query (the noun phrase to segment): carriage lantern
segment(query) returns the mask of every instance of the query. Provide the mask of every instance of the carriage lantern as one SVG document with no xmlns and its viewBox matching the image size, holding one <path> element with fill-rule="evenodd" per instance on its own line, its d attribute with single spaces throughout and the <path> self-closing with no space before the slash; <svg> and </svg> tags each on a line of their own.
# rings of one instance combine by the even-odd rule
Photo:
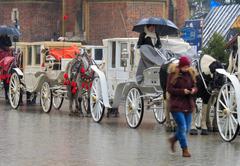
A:
<svg viewBox="0 0 240 166">
<path fill-rule="evenodd" d="M 126 71 L 128 57 L 128 53 L 127 49 L 122 49 L 121 54 L 121 64 L 124 68 L 124 71 Z"/>
</svg>

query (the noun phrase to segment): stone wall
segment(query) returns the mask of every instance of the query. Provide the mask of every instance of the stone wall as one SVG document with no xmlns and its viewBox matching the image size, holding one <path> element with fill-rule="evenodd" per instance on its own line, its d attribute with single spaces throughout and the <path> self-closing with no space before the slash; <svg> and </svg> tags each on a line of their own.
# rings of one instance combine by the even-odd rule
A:
<svg viewBox="0 0 240 166">
<path fill-rule="evenodd" d="M 62 25 L 62 0 L 33 0 L 25 1 L 21 0 L 17 1 L 11 0 L 0 0 L 0 25 L 4 24 L 9 25 L 14 25 L 11 19 L 11 13 L 14 7 L 19 11 L 19 20 L 20 30 L 22 34 L 20 40 L 23 41 L 39 41 L 52 39 L 54 35 L 62 36 L 63 30 L 69 34 L 83 36 L 84 33 L 84 39 L 89 44 L 102 44 L 102 39 L 106 38 L 121 37 L 138 37 L 138 33 L 132 32 L 132 28 L 136 23 L 141 18 L 154 16 L 168 18 L 169 0 L 151 0 L 147 1 L 143 0 L 126 1 L 116 0 L 65 0 L 65 14 L 67 18 L 64 22 L 64 29 Z M 187 19 L 189 14 L 188 4 L 188 0 L 172 0 L 174 3 L 174 21 L 180 28 L 184 23 L 185 19 Z M 79 18 L 79 11 L 82 11 L 82 25 L 80 25 Z"/>
<path fill-rule="evenodd" d="M 59 15 L 60 11 L 61 8 L 60 8 L 58 3 L 54 1 L 32 1 L 27 2 L 21 1 L 15 1 L 11 3 L 11 1 L 7 2 L 4 2 L 0 1 L 0 24 L 3 25 L 14 25 L 14 23 L 11 19 L 11 14 L 13 9 L 15 8 L 18 10 L 19 14 L 19 22 L 21 34 L 20 40 L 23 41 L 36 41 L 49 40 L 53 38 L 53 34 L 57 32 L 61 26 L 60 27 L 60 22 L 61 16 Z"/>
<path fill-rule="evenodd" d="M 138 37 L 138 33 L 132 32 L 132 28 L 140 18 L 153 16 L 160 17 L 166 17 L 168 16 L 166 8 L 167 8 L 167 3 L 163 2 L 136 1 L 132 2 L 125 2 L 117 1 L 119 2 L 104 1 L 98 2 L 92 1 L 94 2 L 89 2 L 89 37 L 88 39 L 91 44 L 101 44 L 101 40 L 105 38 L 124 37 Z"/>
</svg>

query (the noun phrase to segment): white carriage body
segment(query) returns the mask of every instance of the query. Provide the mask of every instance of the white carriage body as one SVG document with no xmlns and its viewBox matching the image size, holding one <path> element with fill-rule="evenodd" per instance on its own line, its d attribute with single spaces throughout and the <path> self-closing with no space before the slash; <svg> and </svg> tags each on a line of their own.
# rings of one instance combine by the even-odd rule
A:
<svg viewBox="0 0 240 166">
<path fill-rule="evenodd" d="M 217 123 L 218 125 L 219 132 L 222 138 L 226 141 L 230 142 L 235 139 L 235 138 L 238 134 L 240 121 L 240 95 L 239 91 L 240 87 L 240 57 L 239 59 L 240 51 L 240 36 L 238 36 L 237 39 L 237 44 L 238 48 L 237 53 L 235 58 L 237 58 L 238 59 L 237 64 L 237 71 L 234 73 L 230 73 L 223 69 L 217 69 L 217 72 L 224 75 L 227 79 L 228 81 L 221 88 L 218 94 L 216 110 Z"/>
<path fill-rule="evenodd" d="M 106 77 L 108 90 L 108 95 L 112 104 L 112 107 L 118 107 L 118 105 L 131 85 L 136 83 L 136 73 L 138 66 L 140 58 L 140 54 L 138 49 L 136 49 L 138 38 L 112 38 L 103 40 L 104 52 L 105 53 L 103 59 L 105 66 L 102 71 L 104 72 Z M 162 47 L 167 50 L 171 51 L 178 54 L 184 54 L 188 53 L 192 55 L 194 51 L 191 46 L 180 38 L 161 38 Z M 150 76 L 148 71 L 144 71 L 144 75 L 148 77 L 144 80 L 150 81 L 145 83 L 153 86 L 153 82 L 150 79 L 154 77 L 151 75 Z M 157 78 L 155 84 L 159 85 L 158 76 Z M 149 70 L 151 72 L 157 70 L 153 68 Z M 158 74 L 157 72 L 154 76 L 155 78 Z M 103 93 L 103 95 L 107 95 L 107 93 Z"/>
<path fill-rule="evenodd" d="M 22 81 L 26 86 L 26 90 L 30 92 L 37 92 L 41 86 L 43 82 L 47 80 L 48 78 L 51 83 L 51 81 L 60 82 L 62 81 L 62 76 L 66 68 L 67 64 L 71 59 L 62 59 L 60 63 L 59 61 L 53 64 L 59 63 L 60 68 L 56 70 L 48 70 L 47 67 L 48 63 L 45 56 L 41 51 L 46 48 L 50 49 L 53 48 L 62 48 L 69 47 L 73 45 L 75 45 L 80 48 L 82 46 L 81 43 L 65 42 L 56 42 L 52 41 L 46 42 L 48 41 L 44 42 L 18 42 L 16 45 L 17 49 L 19 49 L 23 52 L 22 67 L 22 71 L 23 77 Z"/>
<path fill-rule="evenodd" d="M 92 45 L 83 45 L 82 48 L 89 50 L 90 50 L 90 54 L 92 55 L 92 59 L 96 62 L 96 64 L 100 65 L 101 63 L 102 65 L 103 55 L 105 55 L 105 52 L 104 51 L 106 50 L 104 46 Z"/>
<path fill-rule="evenodd" d="M 22 73 L 22 75 L 19 69 L 17 70 L 20 76 L 21 75 L 25 78 L 21 80 L 23 80 L 25 85 L 26 85 L 26 90 L 30 92 L 38 91 L 41 86 L 41 82 L 45 79 L 49 79 L 49 81 L 60 82 L 62 81 L 63 75 L 68 63 L 68 62 L 72 60 L 68 58 L 62 58 L 60 62 L 54 62 L 54 64 L 59 63 L 60 68 L 56 70 L 48 70 L 46 71 L 48 63 L 45 56 L 41 51 L 42 50 L 46 48 L 50 49 L 53 48 L 64 48 L 69 47 L 74 45 L 78 47 L 79 48 L 86 48 L 91 50 L 91 53 L 94 60 L 99 64 L 102 62 L 103 48 L 103 46 L 90 46 L 86 45 L 86 46 L 81 45 L 81 43 L 69 42 L 65 42 L 45 41 L 43 42 L 18 42 L 16 45 L 17 49 L 21 49 L 19 50 L 23 52 L 23 68 L 21 69 Z"/>
<path fill-rule="evenodd" d="M 240 59 L 238 56 L 238 65 L 237 63 L 238 71 L 237 69 L 238 74 L 238 78 L 240 81 Z M 240 53 L 240 37 L 239 35 L 237 39 L 238 45 L 238 53 L 237 53 L 239 57 Z"/>
</svg>

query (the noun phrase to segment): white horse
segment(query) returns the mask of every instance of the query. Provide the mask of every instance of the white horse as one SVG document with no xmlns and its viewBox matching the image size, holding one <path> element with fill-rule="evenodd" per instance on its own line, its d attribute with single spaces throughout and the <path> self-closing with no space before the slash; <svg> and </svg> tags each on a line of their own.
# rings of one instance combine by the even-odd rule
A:
<svg viewBox="0 0 240 166">
<path fill-rule="evenodd" d="M 64 80 L 66 87 L 67 85 L 67 92 L 69 100 L 69 104 L 70 116 L 74 116 L 75 115 L 79 116 L 83 116 L 83 114 L 81 105 L 82 101 L 87 103 L 82 103 L 87 105 L 86 111 L 89 116 L 90 112 L 88 109 L 89 103 L 88 97 L 89 99 L 89 93 L 91 86 L 93 78 L 93 72 L 90 67 L 92 61 L 85 52 L 81 55 L 78 55 L 78 56 L 68 63 L 66 70 L 65 77 L 64 75 L 65 82 Z M 75 104 L 75 110 L 73 110 L 73 104 Z M 84 97 L 86 97 L 86 101 L 83 100 Z"/>
</svg>

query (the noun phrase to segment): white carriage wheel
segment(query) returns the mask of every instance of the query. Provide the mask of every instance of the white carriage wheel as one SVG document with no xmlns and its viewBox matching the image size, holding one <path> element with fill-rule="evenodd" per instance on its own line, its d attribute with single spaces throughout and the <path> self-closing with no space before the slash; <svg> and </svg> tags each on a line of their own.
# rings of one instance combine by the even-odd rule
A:
<svg viewBox="0 0 240 166">
<path fill-rule="evenodd" d="M 41 89 L 40 96 L 41 104 L 43 111 L 47 113 L 50 112 L 52 105 L 52 95 L 49 84 L 48 82 L 44 82 Z"/>
<path fill-rule="evenodd" d="M 9 86 L 9 101 L 12 108 L 17 109 L 20 103 L 21 89 L 21 85 L 20 80 L 18 74 L 14 72 L 11 76 Z"/>
<path fill-rule="evenodd" d="M 96 122 L 100 122 L 102 120 L 104 113 L 105 108 L 103 102 L 101 88 L 100 80 L 97 76 L 93 81 L 90 93 L 90 109 L 92 116 L 93 120 Z"/>
<path fill-rule="evenodd" d="M 155 118 L 158 123 L 163 124 L 166 120 L 164 105 L 164 100 L 162 99 L 158 104 L 154 104 L 153 106 L 153 110 Z"/>
<path fill-rule="evenodd" d="M 201 129 L 201 125 L 202 113 L 202 101 L 199 97 L 196 101 L 196 110 L 194 119 L 196 128 L 199 129 Z"/>
<path fill-rule="evenodd" d="M 131 128 L 137 128 L 141 123 L 143 116 L 144 111 L 144 107 L 143 98 L 139 97 L 141 96 L 141 91 L 139 89 L 135 88 L 131 88 L 128 93 L 126 98 L 125 109 L 125 114 L 128 125 Z"/>
<path fill-rule="evenodd" d="M 218 94 L 216 110 L 217 122 L 219 132 L 221 136 L 224 140 L 229 142 L 233 140 L 237 135 L 239 130 L 238 117 L 236 101 L 235 90 L 231 83 L 227 83 L 221 87 L 219 94 Z"/>
<path fill-rule="evenodd" d="M 53 107 L 58 110 L 60 109 L 63 103 L 64 98 L 63 95 L 59 95 L 57 96 L 53 96 L 53 101 L 52 99 L 53 105 Z"/>
</svg>

